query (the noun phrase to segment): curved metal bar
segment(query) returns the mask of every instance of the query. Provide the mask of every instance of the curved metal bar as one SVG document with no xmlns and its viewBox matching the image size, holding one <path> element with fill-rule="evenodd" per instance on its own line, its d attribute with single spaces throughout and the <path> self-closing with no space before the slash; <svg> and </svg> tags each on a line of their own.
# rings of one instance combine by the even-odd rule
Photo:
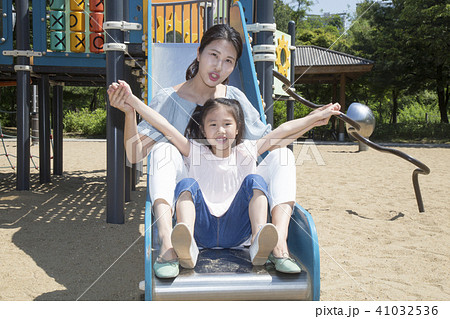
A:
<svg viewBox="0 0 450 319">
<path fill-rule="evenodd" d="M 289 80 L 280 73 L 274 70 L 273 75 L 283 83 L 283 90 L 293 98 L 306 106 L 311 108 L 313 109 L 317 109 L 325 105 L 319 105 L 307 100 L 296 93 L 291 89 L 291 84 Z M 357 130 L 360 130 L 360 124 L 353 120 L 343 113 L 339 114 L 341 115 L 336 116 L 341 119 L 345 122 L 349 124 Z"/>
<path fill-rule="evenodd" d="M 387 152 L 400 157 L 408 161 L 418 167 L 418 168 L 413 171 L 412 178 L 416 198 L 418 206 L 419 212 L 425 212 L 419 184 L 418 177 L 419 174 L 428 175 L 430 171 L 429 167 L 416 159 L 398 150 L 381 146 L 373 142 L 359 134 L 360 126 L 359 124 L 344 114 L 342 112 L 338 117 L 352 126 L 348 130 L 349 134 L 357 140 L 380 152 Z M 308 107 L 316 109 L 322 106 L 318 105 L 307 100 L 295 93 L 291 88 L 291 84 L 289 80 L 278 72 L 274 70 L 273 75 L 283 83 L 283 90 L 293 98 Z"/>
<path fill-rule="evenodd" d="M 356 139 L 361 142 L 373 148 L 378 151 L 383 152 L 387 152 L 398 156 L 410 162 L 418 167 L 418 168 L 413 171 L 412 178 L 415 194 L 418 206 L 419 212 L 425 212 L 418 179 L 418 174 L 429 175 L 430 171 L 429 167 L 424 164 L 416 159 L 398 150 L 385 147 L 379 145 L 373 142 L 362 136 L 356 131 L 350 131 L 349 134 Z"/>
</svg>

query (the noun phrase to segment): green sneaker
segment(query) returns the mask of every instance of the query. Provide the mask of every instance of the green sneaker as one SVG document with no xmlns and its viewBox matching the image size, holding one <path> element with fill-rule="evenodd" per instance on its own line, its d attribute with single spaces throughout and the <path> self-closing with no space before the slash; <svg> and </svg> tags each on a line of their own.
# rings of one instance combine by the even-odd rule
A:
<svg viewBox="0 0 450 319">
<path fill-rule="evenodd" d="M 153 265 L 153 269 L 156 277 L 164 279 L 177 277 L 179 273 L 179 263 L 177 259 L 169 261 L 165 261 L 159 258 L 158 257 Z"/>
<path fill-rule="evenodd" d="M 276 257 L 272 254 L 269 255 L 269 260 L 275 265 L 275 269 L 280 272 L 285 273 L 291 274 L 300 273 L 301 271 L 301 267 L 297 264 L 295 260 L 289 257 L 282 257 L 280 258 Z"/>
</svg>

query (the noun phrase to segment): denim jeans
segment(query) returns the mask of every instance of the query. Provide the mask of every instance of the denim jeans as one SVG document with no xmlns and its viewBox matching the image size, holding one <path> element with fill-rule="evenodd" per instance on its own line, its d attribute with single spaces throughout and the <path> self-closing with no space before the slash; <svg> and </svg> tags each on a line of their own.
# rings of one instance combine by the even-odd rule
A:
<svg viewBox="0 0 450 319">
<path fill-rule="evenodd" d="M 252 234 L 248 208 L 250 201 L 253 196 L 253 189 L 261 190 L 268 198 L 267 185 L 263 178 L 260 175 L 252 174 L 245 177 L 238 192 L 232 202 L 226 213 L 220 217 L 213 216 L 210 212 L 204 200 L 202 192 L 198 184 L 195 179 L 189 178 L 182 179 L 177 185 L 175 191 L 175 200 L 177 201 L 182 192 L 187 191 L 191 193 L 195 207 L 196 215 L 194 229 L 194 237 L 198 246 L 205 248 L 212 248 L 216 247 L 227 248 L 237 247 L 247 241 Z"/>
</svg>

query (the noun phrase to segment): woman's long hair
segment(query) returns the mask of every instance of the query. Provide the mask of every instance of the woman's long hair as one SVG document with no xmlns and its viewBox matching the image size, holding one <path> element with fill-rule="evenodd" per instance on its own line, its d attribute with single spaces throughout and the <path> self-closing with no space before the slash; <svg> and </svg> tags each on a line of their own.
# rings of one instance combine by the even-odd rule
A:
<svg viewBox="0 0 450 319">
<path fill-rule="evenodd" d="M 202 131 L 204 120 L 208 113 L 220 106 L 225 106 L 228 111 L 232 114 L 236 122 L 237 126 L 238 133 L 235 139 L 235 145 L 240 144 L 244 135 L 245 127 L 244 113 L 240 104 L 237 100 L 233 99 L 222 98 L 208 99 L 203 106 L 199 106 L 195 109 L 187 126 L 185 131 L 185 135 L 187 138 L 201 141 L 206 139 Z"/>
<path fill-rule="evenodd" d="M 233 45 L 235 49 L 237 54 L 236 63 L 242 54 L 243 47 L 242 40 L 239 33 L 233 28 L 228 25 L 224 24 L 219 24 L 213 26 L 206 31 L 203 36 L 200 43 L 199 50 L 200 55 L 206 46 L 212 42 L 216 40 L 224 40 L 229 41 Z M 186 72 L 186 80 L 190 80 L 197 75 L 199 67 L 199 62 L 196 57 L 188 68 Z M 223 84 L 227 84 L 229 80 L 228 78 L 223 81 Z"/>
</svg>

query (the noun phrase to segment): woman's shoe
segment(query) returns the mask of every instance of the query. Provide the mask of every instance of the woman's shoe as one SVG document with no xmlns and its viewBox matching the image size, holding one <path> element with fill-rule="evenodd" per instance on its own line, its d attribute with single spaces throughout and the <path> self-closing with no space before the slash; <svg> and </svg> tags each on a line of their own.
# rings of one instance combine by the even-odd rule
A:
<svg viewBox="0 0 450 319">
<path fill-rule="evenodd" d="M 289 257 L 283 257 L 279 258 L 272 255 L 274 254 L 270 254 L 269 259 L 275 266 L 275 269 L 280 272 L 285 273 L 292 274 L 301 272 L 301 267 L 297 264 L 295 260 Z"/>
<path fill-rule="evenodd" d="M 276 227 L 272 224 L 268 223 L 263 226 L 259 231 L 249 249 L 250 257 L 251 261 L 253 265 L 264 265 L 267 261 L 269 255 L 272 251 L 276 245 L 278 241 L 278 233 Z"/>
<path fill-rule="evenodd" d="M 193 269 L 196 264 L 199 252 L 198 248 L 194 239 L 187 225 L 183 223 L 178 223 L 172 231 L 171 237 L 172 245 L 178 257 L 180 265 L 184 268 Z"/>
<path fill-rule="evenodd" d="M 177 277 L 179 273 L 179 263 L 177 259 L 166 261 L 159 257 L 158 257 L 153 265 L 153 269 L 156 277 L 164 279 Z"/>
</svg>

